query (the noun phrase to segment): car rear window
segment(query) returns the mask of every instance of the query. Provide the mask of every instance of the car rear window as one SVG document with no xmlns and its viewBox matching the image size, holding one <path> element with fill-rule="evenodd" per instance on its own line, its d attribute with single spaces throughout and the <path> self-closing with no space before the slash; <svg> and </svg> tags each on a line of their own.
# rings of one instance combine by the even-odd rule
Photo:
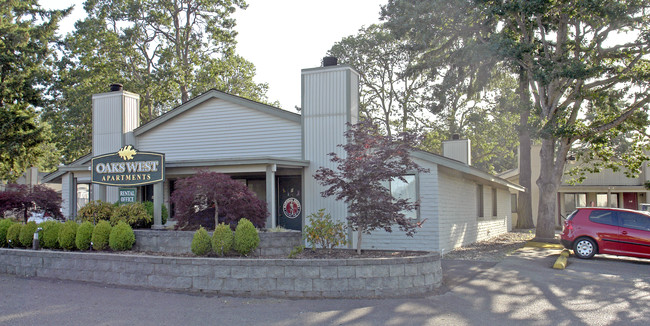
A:
<svg viewBox="0 0 650 326">
<path fill-rule="evenodd" d="M 613 212 L 612 211 L 604 210 L 595 210 L 591 212 L 589 216 L 589 220 L 595 223 L 597 223 L 609 225 L 617 225 L 615 217 Z"/>
<path fill-rule="evenodd" d="M 618 214 L 619 220 L 620 218 L 621 227 L 643 230 L 650 230 L 650 218 L 644 215 L 630 212 L 619 212 Z"/>
</svg>

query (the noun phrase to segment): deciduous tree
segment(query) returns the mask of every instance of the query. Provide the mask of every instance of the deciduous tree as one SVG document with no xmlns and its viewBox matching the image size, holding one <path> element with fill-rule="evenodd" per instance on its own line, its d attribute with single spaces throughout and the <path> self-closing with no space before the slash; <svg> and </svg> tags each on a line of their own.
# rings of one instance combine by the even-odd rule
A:
<svg viewBox="0 0 650 326">
<path fill-rule="evenodd" d="M 70 162 L 90 152 L 92 130 L 91 115 L 91 95 L 108 91 L 109 84 L 118 82 L 124 84 L 124 89 L 141 95 L 140 121 L 146 122 L 210 89 L 216 89 L 257 101 L 268 102 L 266 95 L 267 84 L 254 82 L 255 66 L 235 53 L 235 22 L 231 15 L 238 8 L 244 9 L 246 5 L 243 0 L 148 0 L 144 1 L 128 0 L 89 0 L 83 5 L 89 17 L 76 23 L 76 30 L 66 37 L 61 49 L 63 56 L 58 65 L 58 73 L 51 96 L 57 101 L 47 109 L 46 116 L 55 129 L 56 140 L 64 150 L 65 162 Z"/>
<path fill-rule="evenodd" d="M 576 143 L 585 144 L 597 149 L 623 133 L 647 128 L 647 105 L 650 100 L 648 91 L 649 63 L 647 56 L 650 49 L 650 23 L 647 17 L 650 2 L 645 0 L 619 1 L 598 0 L 590 1 L 561 0 L 557 1 L 540 0 L 530 1 L 517 0 L 507 1 L 458 0 L 431 1 L 391 0 L 388 6 L 394 6 L 391 14 L 402 17 L 402 21 L 411 21 L 402 28 L 431 28 L 431 17 L 454 17 L 451 13 L 463 7 L 471 18 L 465 25 L 434 24 L 434 28 L 441 33 L 460 31 L 469 35 L 473 42 L 467 45 L 484 44 L 495 56 L 523 70 L 534 105 L 529 113 L 540 123 L 536 130 L 541 140 L 541 172 L 536 182 L 540 190 L 540 201 L 536 237 L 541 238 L 553 238 L 557 208 L 557 194 L 569 152 Z M 431 4 L 441 4 L 436 12 L 425 11 L 409 16 L 399 13 L 413 13 L 412 8 L 431 8 Z M 491 27 L 480 32 L 482 26 Z M 451 12 L 442 10 L 446 5 Z M 605 159 L 614 159 L 610 154 Z M 597 151 L 604 154 L 608 151 Z"/>
<path fill-rule="evenodd" d="M 326 189 L 320 194 L 325 197 L 333 196 L 338 200 L 344 200 L 348 205 L 348 220 L 352 229 L 357 232 L 357 252 L 361 254 L 362 234 L 368 234 L 377 229 L 383 229 L 390 233 L 395 225 L 409 236 L 415 232 L 416 224 L 405 217 L 404 212 L 416 209 L 419 203 L 404 199 L 394 198 L 387 184 L 394 180 L 406 181 L 403 176 L 418 171 L 423 172 L 427 171 L 411 160 L 409 153 L 413 149 L 412 144 L 417 143 L 417 137 L 412 133 L 403 133 L 393 136 L 385 136 L 381 134 L 379 127 L 367 119 L 357 124 L 349 126 L 349 130 L 345 134 L 348 143 L 339 145 L 345 150 L 346 156 L 341 157 L 335 153 L 330 153 L 331 161 L 338 164 L 337 171 L 323 167 L 319 168 L 314 176 Z"/>
<path fill-rule="evenodd" d="M 220 222 L 228 224 L 234 227 L 241 218 L 246 218 L 259 228 L 264 227 L 268 213 L 266 203 L 258 199 L 254 193 L 244 184 L 220 173 L 204 171 L 200 171 L 192 176 L 176 181 L 175 190 L 170 197 L 175 206 L 175 217 L 177 221 L 177 227 L 183 229 L 197 229 L 200 225 L 213 230 Z"/>
</svg>

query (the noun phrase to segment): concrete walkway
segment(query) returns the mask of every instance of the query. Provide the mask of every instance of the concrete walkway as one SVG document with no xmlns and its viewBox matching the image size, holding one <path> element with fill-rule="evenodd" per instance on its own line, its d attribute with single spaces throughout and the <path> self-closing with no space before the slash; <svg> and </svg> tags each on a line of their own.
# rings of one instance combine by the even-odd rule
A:
<svg viewBox="0 0 650 326">
<path fill-rule="evenodd" d="M 523 248 L 500 263 L 482 263 L 463 261 L 443 261 L 445 285 L 438 293 L 427 297 L 378 300 L 298 300 L 216 297 L 150 291 L 145 289 L 131 289 L 72 282 L 20 278 L 8 275 L 0 275 L 0 325 L 240 325 L 621 325 L 650 325 L 650 262 L 610 261 L 590 261 L 587 265 L 577 262 L 564 270 L 555 270 L 551 268 L 560 250 L 541 248 Z"/>
</svg>

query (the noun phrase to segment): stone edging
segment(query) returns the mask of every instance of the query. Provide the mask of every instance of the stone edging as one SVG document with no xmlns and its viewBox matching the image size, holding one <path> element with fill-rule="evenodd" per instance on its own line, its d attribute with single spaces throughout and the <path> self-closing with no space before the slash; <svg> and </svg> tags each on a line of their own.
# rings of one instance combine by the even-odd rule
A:
<svg viewBox="0 0 650 326">
<path fill-rule="evenodd" d="M 265 259 L 220 258 L 188 258 L 85 252 L 67 252 L 43 250 L 2 249 L 0 251 L 0 273 L 4 273 L 27 277 L 40 277 L 66 280 L 83 281 L 124 286 L 136 286 L 156 289 L 211 293 L 223 295 L 316 298 L 378 298 L 426 294 L 438 288 L 442 281 L 440 254 L 433 252 L 421 256 L 388 258 L 336 259 Z"/>
</svg>

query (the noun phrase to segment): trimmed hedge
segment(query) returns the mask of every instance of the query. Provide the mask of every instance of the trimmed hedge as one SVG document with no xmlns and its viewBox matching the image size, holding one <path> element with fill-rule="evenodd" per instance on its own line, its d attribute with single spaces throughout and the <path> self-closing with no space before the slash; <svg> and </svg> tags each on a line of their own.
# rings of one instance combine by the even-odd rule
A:
<svg viewBox="0 0 650 326">
<path fill-rule="evenodd" d="M 22 227 L 20 232 L 19 239 L 22 247 L 24 247 L 31 248 L 32 246 L 34 234 L 38 227 L 37 223 L 33 221 L 29 222 Z M 39 236 L 39 245 L 42 241 L 42 238 L 41 240 Z"/>
<path fill-rule="evenodd" d="M 69 220 L 64 223 L 59 233 L 58 240 L 60 247 L 65 250 L 74 250 L 76 247 L 76 234 L 78 229 L 78 225 L 75 221 Z"/>
<path fill-rule="evenodd" d="M 207 231 L 201 226 L 194 234 L 191 245 L 191 250 L 195 255 L 200 256 L 205 256 L 209 254 L 212 250 L 211 245 L 211 239 Z"/>
<path fill-rule="evenodd" d="M 77 230 L 75 242 L 76 246 L 79 250 L 89 250 L 91 246 L 91 239 L 94 227 L 91 222 L 87 221 L 81 224 Z"/>
<path fill-rule="evenodd" d="M 15 222 L 10 219 L 3 219 L 1 220 L 0 221 L 0 248 L 8 246 L 7 239 L 7 232 L 8 230 Z"/>
<path fill-rule="evenodd" d="M 112 228 L 108 221 L 101 221 L 94 227 L 91 238 L 92 246 L 94 250 L 105 250 L 109 248 L 109 239 Z"/>
<path fill-rule="evenodd" d="M 15 223 L 8 228 L 6 238 L 9 247 L 12 248 L 16 248 L 21 247 L 20 240 L 20 235 L 23 224 L 19 223 Z"/>
<path fill-rule="evenodd" d="M 216 228 L 213 234 L 212 239 L 212 246 L 213 250 L 217 255 L 222 256 L 227 253 L 232 249 L 234 236 L 230 226 L 223 223 L 220 223 Z"/>
<path fill-rule="evenodd" d="M 119 251 L 123 251 L 131 249 L 135 242 L 135 236 L 131 227 L 131 226 L 120 220 L 112 229 L 109 236 L 109 246 L 112 250 Z"/>
<path fill-rule="evenodd" d="M 41 224 L 42 229 L 43 227 L 42 236 L 43 241 L 42 244 L 42 248 L 56 249 L 60 247 L 58 240 L 59 233 L 63 225 L 63 224 L 57 221 L 47 221 Z"/>
<path fill-rule="evenodd" d="M 239 221 L 235 230 L 234 239 L 234 249 L 242 255 L 246 256 L 258 247 L 260 241 L 257 229 L 255 227 L 248 219 L 243 218 L 239 220 Z"/>
</svg>

